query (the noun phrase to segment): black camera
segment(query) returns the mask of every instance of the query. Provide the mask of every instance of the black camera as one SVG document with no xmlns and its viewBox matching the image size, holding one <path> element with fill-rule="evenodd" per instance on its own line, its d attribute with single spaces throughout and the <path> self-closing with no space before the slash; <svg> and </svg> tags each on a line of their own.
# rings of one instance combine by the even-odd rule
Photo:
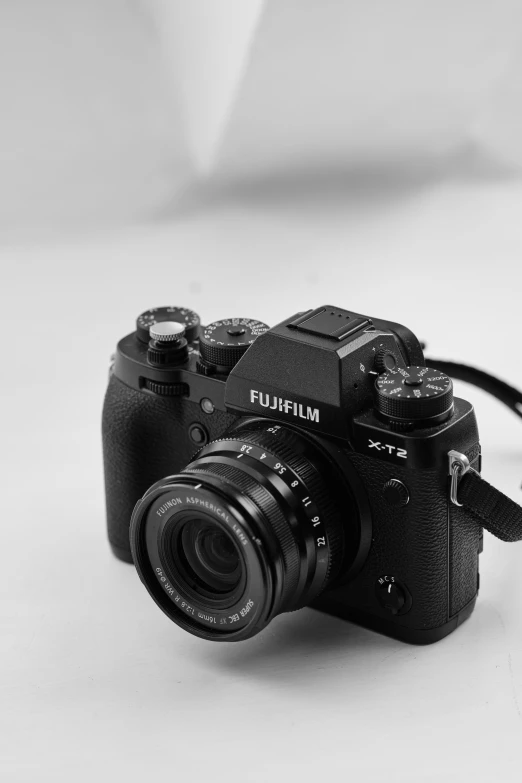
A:
<svg viewBox="0 0 522 783">
<path fill-rule="evenodd" d="M 248 318 L 227 318 L 203 327 L 194 311 L 174 307 L 153 309 L 139 316 L 136 330 L 118 343 L 104 406 L 103 431 L 109 543 L 118 558 L 133 562 L 152 598 L 175 623 L 201 638 L 232 642 L 254 636 L 279 613 L 309 606 L 413 643 L 430 643 L 445 637 L 472 613 L 478 590 L 482 528 L 472 511 L 456 499 L 457 481 L 465 473 L 480 474 L 480 447 L 473 405 L 453 396 L 452 380 L 443 372 L 425 365 L 422 347 L 415 335 L 403 326 L 327 305 L 289 317 L 273 328 Z"/>
</svg>

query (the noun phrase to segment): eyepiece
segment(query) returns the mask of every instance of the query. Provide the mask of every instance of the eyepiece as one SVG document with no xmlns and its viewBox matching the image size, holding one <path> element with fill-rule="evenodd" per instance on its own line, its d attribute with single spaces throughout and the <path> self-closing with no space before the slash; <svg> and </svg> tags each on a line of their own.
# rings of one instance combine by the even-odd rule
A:
<svg viewBox="0 0 522 783">
<path fill-rule="evenodd" d="M 235 641 L 253 636 L 279 614 L 305 606 L 331 585 L 355 558 L 359 548 L 357 510 L 346 484 L 340 494 L 336 465 L 301 433 L 266 420 L 235 425 L 223 438 L 206 445 L 182 473 L 154 484 L 135 509 L 131 523 L 131 545 L 137 572 L 157 604 L 176 624 L 201 637 L 218 641 Z"/>
</svg>

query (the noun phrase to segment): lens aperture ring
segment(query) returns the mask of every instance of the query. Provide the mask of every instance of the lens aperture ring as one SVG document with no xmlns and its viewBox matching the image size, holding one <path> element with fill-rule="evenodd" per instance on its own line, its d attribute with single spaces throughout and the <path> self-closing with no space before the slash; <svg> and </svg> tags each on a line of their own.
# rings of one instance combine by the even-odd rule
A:
<svg viewBox="0 0 522 783">
<path fill-rule="evenodd" d="M 269 428 L 259 429 L 241 433 L 241 439 L 245 442 L 265 447 L 273 452 L 291 468 L 306 486 L 317 507 L 321 510 L 322 518 L 324 522 L 330 555 L 325 578 L 326 583 L 336 576 L 336 572 L 341 565 L 343 553 L 343 532 L 339 512 L 332 501 L 328 486 L 325 480 L 324 472 L 331 472 L 331 466 L 318 466 L 311 461 L 311 455 L 305 456 L 300 452 L 304 442 L 291 430 L 276 425 Z M 318 457 L 314 453 L 313 458 Z M 331 474 L 327 478 L 331 480 Z"/>
</svg>

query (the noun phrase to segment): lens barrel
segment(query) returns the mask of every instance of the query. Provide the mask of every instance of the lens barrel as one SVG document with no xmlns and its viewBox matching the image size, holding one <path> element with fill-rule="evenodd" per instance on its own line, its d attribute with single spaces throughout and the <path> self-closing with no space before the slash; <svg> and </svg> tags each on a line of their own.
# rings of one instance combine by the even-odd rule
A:
<svg viewBox="0 0 522 783">
<path fill-rule="evenodd" d="M 254 636 L 278 614 L 305 606 L 331 585 L 355 558 L 359 547 L 357 507 L 333 460 L 302 433 L 268 420 L 236 424 L 224 437 L 205 446 L 183 472 L 154 484 L 135 508 L 131 524 L 131 548 L 138 573 L 156 603 L 177 624 L 196 635 L 210 640 L 234 641 Z"/>
</svg>

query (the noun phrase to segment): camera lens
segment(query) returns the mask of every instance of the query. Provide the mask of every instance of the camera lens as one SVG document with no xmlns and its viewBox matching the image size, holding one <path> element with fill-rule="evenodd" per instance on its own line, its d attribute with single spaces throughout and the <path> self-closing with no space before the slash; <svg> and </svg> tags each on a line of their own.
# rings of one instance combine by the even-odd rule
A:
<svg viewBox="0 0 522 783">
<path fill-rule="evenodd" d="M 188 520 L 183 526 L 180 539 L 179 549 L 172 547 L 171 552 L 172 560 L 175 564 L 177 557 L 184 561 L 193 581 L 207 592 L 226 593 L 238 586 L 241 570 L 241 563 L 236 544 L 228 533 L 218 527 L 211 519 L 202 517 Z"/>
<path fill-rule="evenodd" d="M 302 433 L 267 420 L 240 421 L 220 439 L 205 446 L 183 472 L 154 484 L 135 508 L 131 523 L 131 544 L 134 562 L 141 578 L 156 603 L 176 623 L 197 636 L 218 641 L 234 641 L 251 637 L 265 627 L 276 615 L 308 605 L 324 591 L 362 565 L 370 540 L 359 513 L 359 508 L 346 475 L 347 468 L 340 469 L 319 442 Z"/>
</svg>

